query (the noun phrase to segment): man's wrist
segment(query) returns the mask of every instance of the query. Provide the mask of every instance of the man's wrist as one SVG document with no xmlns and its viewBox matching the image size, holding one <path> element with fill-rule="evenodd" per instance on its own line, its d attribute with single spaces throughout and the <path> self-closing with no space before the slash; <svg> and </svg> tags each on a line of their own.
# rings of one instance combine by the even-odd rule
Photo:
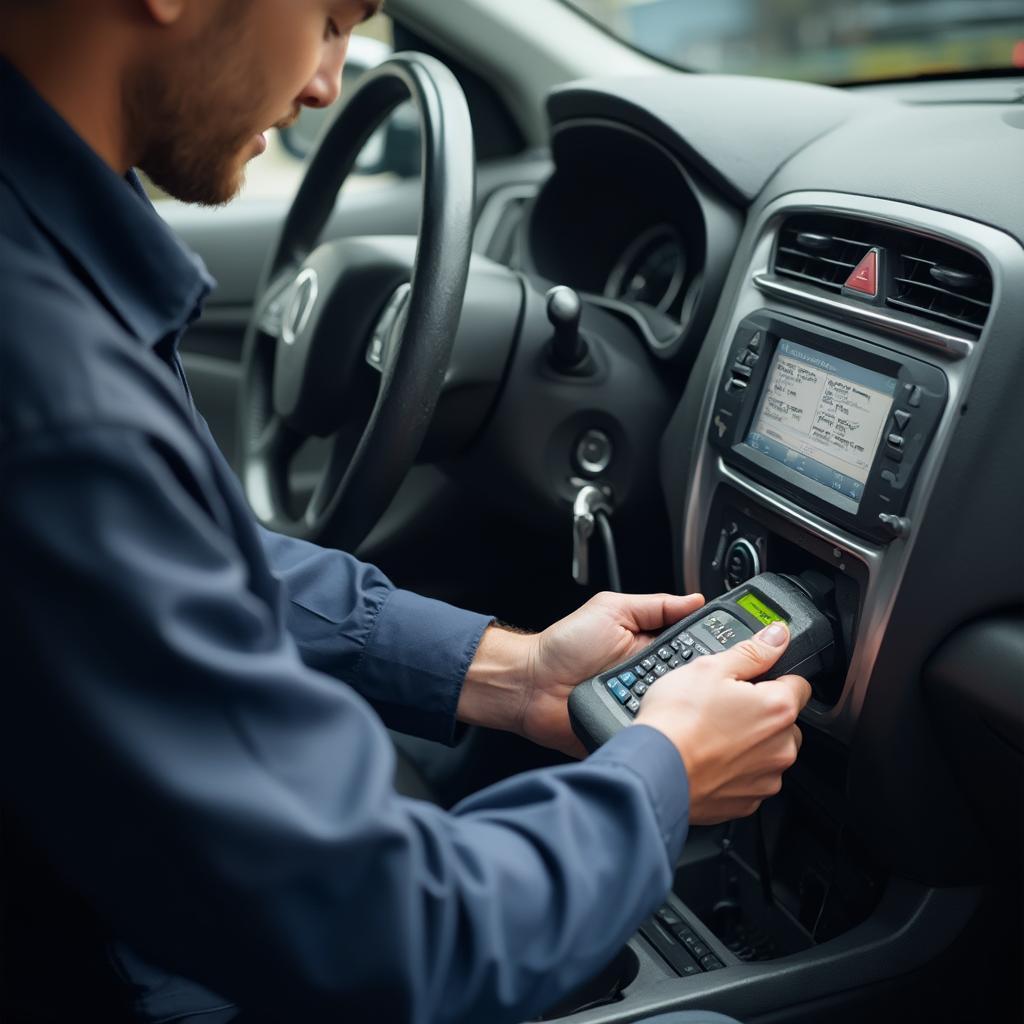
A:
<svg viewBox="0 0 1024 1024">
<path fill-rule="evenodd" d="M 493 623 L 485 630 L 465 677 L 457 708 L 457 718 L 463 723 L 521 733 L 524 712 L 530 698 L 532 669 L 536 646 L 536 636 L 515 631 Z"/>
</svg>

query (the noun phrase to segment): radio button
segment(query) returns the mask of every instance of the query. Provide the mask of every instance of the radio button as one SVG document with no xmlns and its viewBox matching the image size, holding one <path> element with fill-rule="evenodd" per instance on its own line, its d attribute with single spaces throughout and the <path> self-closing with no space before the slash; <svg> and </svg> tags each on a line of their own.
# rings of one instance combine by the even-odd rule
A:
<svg viewBox="0 0 1024 1024">
<path fill-rule="evenodd" d="M 893 448 L 887 446 L 884 455 L 889 460 L 896 463 L 902 462 L 903 458 L 903 452 L 897 449 Z"/>
</svg>

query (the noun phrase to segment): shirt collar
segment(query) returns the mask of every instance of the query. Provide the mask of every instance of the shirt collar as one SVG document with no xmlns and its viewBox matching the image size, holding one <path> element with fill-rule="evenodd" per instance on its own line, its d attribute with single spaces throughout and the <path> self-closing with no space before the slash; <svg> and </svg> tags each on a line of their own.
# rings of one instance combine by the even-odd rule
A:
<svg viewBox="0 0 1024 1024">
<path fill-rule="evenodd" d="M 199 257 L 187 250 L 158 215 L 133 170 L 121 179 L 7 61 L 0 60 L 0 174 L 44 231 L 67 252 L 130 331 L 148 347 L 180 332 L 200 313 L 201 303 L 215 285 Z"/>
</svg>

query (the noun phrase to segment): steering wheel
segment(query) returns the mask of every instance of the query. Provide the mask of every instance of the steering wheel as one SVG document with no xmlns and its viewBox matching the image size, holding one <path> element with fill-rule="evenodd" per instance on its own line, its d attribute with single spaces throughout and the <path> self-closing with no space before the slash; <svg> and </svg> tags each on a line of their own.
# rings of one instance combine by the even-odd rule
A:
<svg viewBox="0 0 1024 1024">
<path fill-rule="evenodd" d="M 475 162 L 472 128 L 466 99 L 454 75 L 434 57 L 403 52 L 370 71 L 323 135 L 267 261 L 243 347 L 240 437 L 242 483 L 252 509 L 263 525 L 280 532 L 354 551 L 388 506 L 421 447 L 440 395 L 461 314 L 471 256 L 475 186 Z M 422 143 L 422 209 L 417 240 L 381 237 L 348 238 L 317 244 L 340 191 L 366 141 L 396 107 L 411 98 L 418 114 Z M 312 437 L 329 438 L 329 454 L 309 499 L 295 492 L 290 473 L 295 454 Z"/>
</svg>

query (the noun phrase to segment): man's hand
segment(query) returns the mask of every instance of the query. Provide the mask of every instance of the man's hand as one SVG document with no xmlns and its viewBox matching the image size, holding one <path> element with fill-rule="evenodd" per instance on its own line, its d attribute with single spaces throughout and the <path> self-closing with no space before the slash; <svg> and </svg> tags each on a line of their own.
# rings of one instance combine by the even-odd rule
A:
<svg viewBox="0 0 1024 1024">
<path fill-rule="evenodd" d="M 632 595 L 605 592 L 596 595 L 580 608 L 537 635 L 527 683 L 528 697 L 523 709 L 521 733 L 541 745 L 582 757 L 586 752 L 570 728 L 567 700 L 575 686 L 613 665 L 625 661 L 645 648 L 666 628 L 698 610 L 705 603 L 702 595 L 675 596 L 666 594 Z"/>
<path fill-rule="evenodd" d="M 780 792 L 782 775 L 795 761 L 802 738 L 795 719 L 812 694 L 806 679 L 792 675 L 754 685 L 747 681 L 768 672 L 788 645 L 788 630 L 778 623 L 727 651 L 699 659 L 662 677 L 645 696 L 635 723 L 648 725 L 664 733 L 677 747 L 686 767 L 690 786 L 690 821 L 695 824 L 712 824 L 752 814 L 764 799 Z"/>
<path fill-rule="evenodd" d="M 487 629 L 468 673 L 457 712 L 461 721 L 514 731 L 539 744 L 580 758 L 587 753 L 571 731 L 567 701 L 575 685 L 642 650 L 663 630 L 703 606 L 703 596 L 635 595 L 600 593 L 576 611 L 536 635 L 517 634 L 497 627 Z"/>
</svg>

